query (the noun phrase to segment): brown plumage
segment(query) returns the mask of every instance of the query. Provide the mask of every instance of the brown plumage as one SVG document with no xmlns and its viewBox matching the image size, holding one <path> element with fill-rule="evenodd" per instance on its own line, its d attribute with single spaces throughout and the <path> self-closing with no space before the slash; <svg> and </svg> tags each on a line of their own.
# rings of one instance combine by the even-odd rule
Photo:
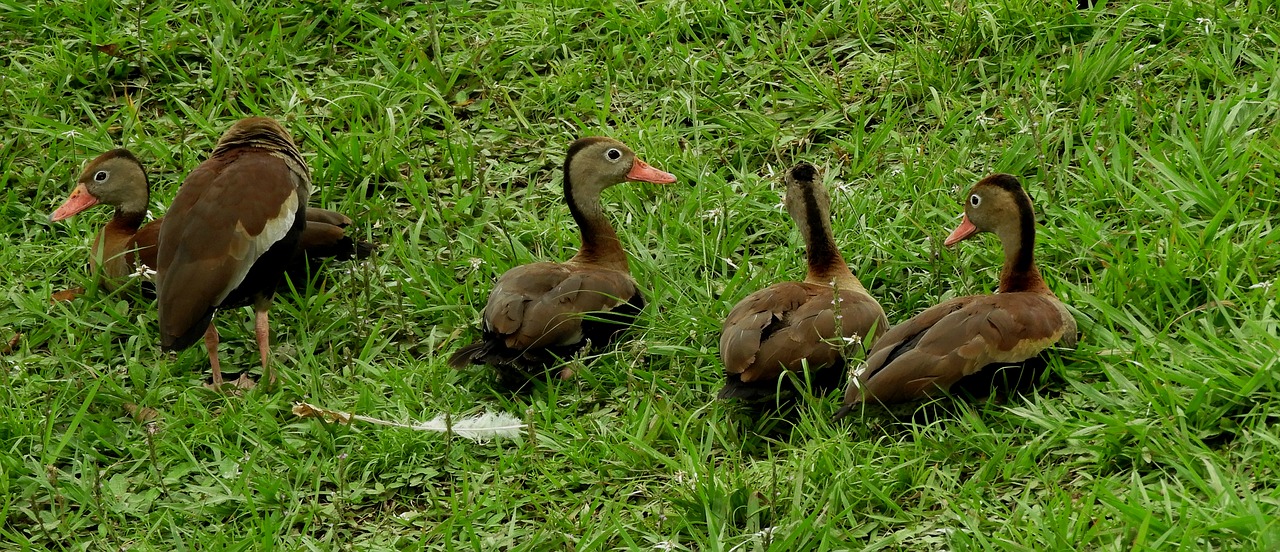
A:
<svg viewBox="0 0 1280 552">
<path fill-rule="evenodd" d="M 843 417 L 857 404 L 869 401 L 890 403 L 924 399 L 948 390 L 953 384 L 992 365 L 1024 362 L 1054 344 L 1074 348 L 1077 339 L 1076 324 L 1070 313 L 1045 284 L 1034 262 L 1035 221 L 1031 200 L 1014 176 L 996 173 L 975 184 L 966 199 L 964 220 L 943 243 L 950 246 L 981 232 L 995 232 L 1004 248 L 1005 259 L 997 294 L 960 297 L 938 304 L 890 330 L 877 342 L 847 388 L 843 406 L 836 418 Z"/>
<path fill-rule="evenodd" d="M 162 349 L 183 350 L 204 335 L 212 367 L 214 388 L 222 386 L 222 378 L 217 355 L 218 334 L 211 320 L 217 309 L 252 304 L 255 311 L 255 329 L 264 375 L 269 383 L 275 380 L 270 366 L 268 312 L 277 282 L 297 246 L 303 226 L 310 189 L 309 169 L 288 133 L 272 119 L 256 117 L 240 120 L 221 137 L 211 156 L 186 177 L 167 213 L 159 238 L 156 281 Z M 251 382 L 244 375 L 237 384 L 247 386 Z"/>
<path fill-rule="evenodd" d="M 889 326 L 884 312 L 849 269 L 834 241 L 830 223 L 830 199 L 815 166 L 800 162 L 785 175 L 787 209 L 799 227 L 806 243 L 808 273 L 804 282 L 782 282 L 753 293 L 733 307 L 723 325 L 719 351 L 725 367 L 726 382 L 718 398 L 752 398 L 773 396 L 783 372 L 801 372 L 806 362 L 810 371 L 810 379 L 819 391 L 834 388 L 844 381 L 844 339 L 854 339 L 868 345 Z"/>
<path fill-rule="evenodd" d="M 482 314 L 482 339 L 457 350 L 448 362 L 458 368 L 471 364 L 484 364 L 528 374 L 542 370 L 584 346 L 588 340 L 599 346 L 611 340 L 615 333 L 629 325 L 644 305 L 644 298 L 630 273 L 626 255 L 615 231 L 604 214 L 599 195 L 606 188 L 627 181 L 675 183 L 675 176 L 647 165 L 622 143 L 606 137 L 590 137 L 577 140 L 569 148 L 563 168 L 565 200 L 581 233 L 581 247 L 574 257 L 563 263 L 543 262 L 515 267 L 499 277 Z M 572 375 L 562 371 L 561 377 Z"/>
<path fill-rule="evenodd" d="M 104 287 L 112 291 L 126 283 L 129 276 L 137 274 L 149 282 L 156 266 L 157 244 L 164 217 L 143 224 L 150 199 L 148 177 L 140 161 L 128 149 L 115 149 L 99 155 L 86 166 L 70 196 L 50 217 L 53 222 L 64 220 L 100 203 L 115 207 L 115 215 L 100 231 L 94 240 L 91 251 L 90 266 Z M 326 258 L 340 260 L 368 257 L 373 245 L 347 237 L 345 229 L 353 221 L 344 215 L 333 211 L 312 208 L 306 211 L 307 220 L 303 229 L 298 248 L 290 261 L 287 272 L 296 283 L 316 269 L 316 261 Z"/>
</svg>

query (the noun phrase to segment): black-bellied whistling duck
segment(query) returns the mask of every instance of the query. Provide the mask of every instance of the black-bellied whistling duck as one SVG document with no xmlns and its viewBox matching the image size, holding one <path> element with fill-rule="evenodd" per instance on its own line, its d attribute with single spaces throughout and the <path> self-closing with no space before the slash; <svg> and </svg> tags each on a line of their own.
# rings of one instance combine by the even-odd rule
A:
<svg viewBox="0 0 1280 552">
<path fill-rule="evenodd" d="M 868 347 L 889 325 L 881 306 L 869 294 L 849 268 L 835 243 L 830 223 L 830 196 L 816 168 L 808 163 L 799 163 L 785 174 L 787 210 L 800 229 L 806 245 L 808 273 L 803 282 L 783 282 L 752 293 L 737 304 L 725 319 L 720 342 L 720 354 L 725 366 L 726 383 L 717 397 L 748 399 L 773 396 L 778 387 L 778 379 L 786 372 L 801 373 L 806 362 L 816 391 L 834 389 L 844 382 L 844 339 L 853 339 Z"/>
<path fill-rule="evenodd" d="M 167 213 L 159 235 L 156 282 L 162 349 L 183 350 L 204 336 L 213 374 L 213 387 L 220 390 L 223 382 L 217 352 L 218 334 L 211 320 L 217 309 L 253 304 L 255 312 L 255 332 L 266 382 L 273 383 L 275 379 L 269 363 L 269 335 L 268 312 L 277 283 L 296 248 L 303 228 L 310 189 L 310 171 L 288 132 L 271 118 L 255 117 L 239 120 L 220 138 L 210 157 L 187 175 Z M 249 387 L 252 381 L 243 373 L 236 386 Z"/>
<path fill-rule="evenodd" d="M 103 286 L 111 291 L 124 284 L 128 276 L 138 274 L 149 280 L 156 267 L 157 244 L 163 216 L 143 225 L 149 201 L 149 180 L 141 163 L 128 149 L 114 149 L 98 156 L 87 165 L 68 199 L 50 217 L 53 223 L 69 218 L 97 204 L 115 206 L 115 216 L 97 235 L 92 246 L 90 264 Z M 327 258 L 338 260 L 368 257 L 373 245 L 347 237 L 344 229 L 353 222 L 343 214 L 323 209 L 310 208 L 297 251 L 290 262 L 287 272 L 296 283 L 312 271 L 316 260 Z"/>
<path fill-rule="evenodd" d="M 893 403 L 923 399 L 945 391 L 958 381 L 994 364 L 1023 363 L 1054 344 L 1074 348 L 1077 339 L 1076 322 L 1068 310 L 1045 284 L 1034 262 L 1035 222 L 1031 199 L 1014 176 L 994 173 L 974 185 L 966 199 L 962 223 L 943 241 L 948 247 L 983 231 L 996 234 L 1004 248 L 1005 258 L 997 294 L 958 297 L 928 309 L 887 332 L 873 346 L 866 361 L 850 381 L 838 419 L 858 404 L 865 402 Z"/>
<path fill-rule="evenodd" d="M 545 369 L 558 358 L 564 358 L 582 348 L 588 340 L 599 346 L 609 341 L 615 333 L 629 325 L 644 305 L 644 298 L 629 271 L 628 259 L 615 231 L 606 218 L 599 197 L 605 188 L 627 181 L 675 183 L 675 176 L 648 165 L 623 143 L 604 137 L 589 137 L 576 140 L 568 150 L 563 169 L 564 194 L 571 213 L 580 230 L 582 245 L 576 255 L 564 263 L 542 262 L 515 267 L 500 275 L 483 312 L 481 340 L 457 350 L 448 363 L 459 368 L 474 363 L 515 370 L 524 374 Z M 571 375 L 569 371 L 561 371 L 562 379 Z"/>
</svg>

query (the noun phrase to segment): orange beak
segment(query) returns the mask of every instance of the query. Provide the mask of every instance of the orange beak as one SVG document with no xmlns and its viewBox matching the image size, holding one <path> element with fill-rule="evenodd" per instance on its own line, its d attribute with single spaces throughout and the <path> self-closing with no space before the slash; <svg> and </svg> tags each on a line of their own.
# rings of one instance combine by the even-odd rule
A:
<svg viewBox="0 0 1280 552">
<path fill-rule="evenodd" d="M 100 202 L 99 200 L 89 192 L 84 184 L 79 184 L 73 191 L 66 201 L 49 217 L 52 222 L 64 220 Z"/>
<path fill-rule="evenodd" d="M 978 232 L 978 228 L 973 224 L 965 214 L 961 223 L 956 229 L 951 232 L 944 242 L 944 246 L 949 247 L 959 242 L 972 236 Z"/>
<path fill-rule="evenodd" d="M 632 167 L 625 177 L 630 181 L 637 181 L 661 184 L 667 184 L 676 182 L 676 178 L 673 174 L 659 170 L 649 165 L 637 157 L 634 161 Z"/>
</svg>

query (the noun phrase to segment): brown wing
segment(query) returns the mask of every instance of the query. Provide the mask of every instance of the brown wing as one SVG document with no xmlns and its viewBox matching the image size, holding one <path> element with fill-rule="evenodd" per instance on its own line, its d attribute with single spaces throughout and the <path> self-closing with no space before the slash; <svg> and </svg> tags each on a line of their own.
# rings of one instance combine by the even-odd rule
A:
<svg viewBox="0 0 1280 552">
<path fill-rule="evenodd" d="M 284 238 L 297 221 L 297 210 L 307 199 L 298 192 L 301 185 L 305 195 L 305 183 L 283 160 L 261 150 L 250 150 L 213 158 L 201 164 L 184 181 L 161 226 L 157 259 L 157 291 L 162 345 L 172 343 L 180 337 L 190 335 L 194 325 L 208 318 L 214 308 L 240 284 L 256 260 L 276 242 Z"/>
<path fill-rule="evenodd" d="M 163 216 L 144 225 L 133 236 L 113 236 L 105 228 L 99 240 L 107 238 L 100 256 L 96 250 L 93 258 L 96 263 L 101 262 L 106 283 L 113 289 L 124 279 L 142 270 L 154 272 L 158 265 L 157 260 L 159 235 L 163 220 Z M 306 221 L 299 239 L 298 248 L 300 252 L 318 258 L 335 257 L 368 256 L 367 244 L 347 239 L 344 227 L 352 222 L 343 214 L 321 209 L 306 209 Z"/>
<path fill-rule="evenodd" d="M 577 343 L 583 339 L 582 319 L 585 313 L 607 311 L 630 300 L 637 292 L 636 283 L 628 273 L 591 266 L 544 262 L 515 267 L 499 278 L 484 310 L 484 328 L 501 336 L 506 347 L 519 350 Z"/>
<path fill-rule="evenodd" d="M 963 377 L 974 373 L 991 363 L 1013 363 L 1028 359 L 1067 336 L 1074 343 L 1075 321 L 1055 297 L 1038 293 L 1004 293 L 995 295 L 961 297 L 935 306 L 891 330 L 879 340 L 846 392 L 845 405 L 873 399 L 885 403 L 917 400 L 946 389 Z"/>
<path fill-rule="evenodd" d="M 785 326 L 787 317 L 801 305 L 813 298 L 815 290 L 810 286 L 796 282 L 783 282 L 755 292 L 738 302 L 725 319 L 720 340 L 720 354 L 727 374 L 742 374 L 755 364 L 763 341 L 774 333 L 780 327 Z"/>
<path fill-rule="evenodd" d="M 883 333 L 888 322 L 879 304 L 867 294 L 850 290 L 841 290 L 839 303 L 841 332 L 837 332 L 836 306 L 833 288 L 808 283 L 786 282 L 756 292 L 739 303 L 726 319 L 721 339 L 721 354 L 727 374 L 737 374 L 741 382 L 767 381 L 776 378 L 785 370 L 799 371 L 806 359 L 812 369 L 831 365 L 840 358 L 841 348 L 837 341 L 840 337 L 867 336 L 872 333 Z"/>
<path fill-rule="evenodd" d="M 132 254 L 130 258 L 130 263 L 137 271 L 140 264 L 151 271 L 155 271 L 158 264 L 157 260 L 159 236 L 162 226 L 163 216 L 141 227 L 135 235 L 131 244 Z"/>
</svg>

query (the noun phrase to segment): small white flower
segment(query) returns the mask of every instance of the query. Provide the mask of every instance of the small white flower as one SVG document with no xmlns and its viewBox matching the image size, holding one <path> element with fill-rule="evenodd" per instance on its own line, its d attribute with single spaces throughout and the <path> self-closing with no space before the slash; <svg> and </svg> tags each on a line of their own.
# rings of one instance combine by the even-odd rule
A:
<svg viewBox="0 0 1280 552">
<path fill-rule="evenodd" d="M 852 373 L 848 379 L 850 384 L 860 389 L 862 388 L 861 379 L 869 367 L 865 362 L 859 368 Z"/>
<path fill-rule="evenodd" d="M 144 264 L 139 264 L 137 268 L 129 277 L 139 277 L 147 281 L 153 280 L 157 272 Z"/>
</svg>

